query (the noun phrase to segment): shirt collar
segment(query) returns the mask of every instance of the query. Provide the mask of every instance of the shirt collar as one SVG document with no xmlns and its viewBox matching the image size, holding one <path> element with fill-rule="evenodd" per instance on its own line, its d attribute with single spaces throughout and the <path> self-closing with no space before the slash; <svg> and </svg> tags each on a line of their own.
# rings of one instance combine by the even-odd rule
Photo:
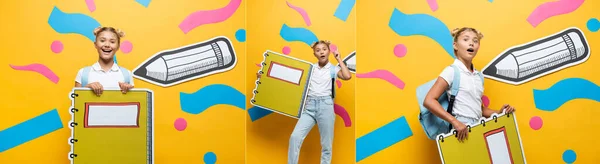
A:
<svg viewBox="0 0 600 164">
<path fill-rule="evenodd" d="M 471 73 L 467 68 L 464 63 L 463 64 L 460 60 L 456 59 L 455 58 L 453 65 L 457 65 L 461 71 L 468 73 Z M 473 65 L 475 64 L 472 64 L 473 70 L 473 74 L 476 74 L 480 72 L 476 69 L 475 69 Z"/>
<path fill-rule="evenodd" d="M 329 69 L 331 67 L 331 63 L 327 63 L 323 68 L 320 67 L 318 62 L 313 64 L 316 68 L 321 69 Z"/>
<path fill-rule="evenodd" d="M 96 63 L 92 65 L 92 67 L 94 70 L 95 71 L 103 71 L 101 67 L 97 61 Z M 119 66 L 115 63 L 114 62 L 110 70 L 110 71 L 117 72 L 119 70 Z"/>
</svg>

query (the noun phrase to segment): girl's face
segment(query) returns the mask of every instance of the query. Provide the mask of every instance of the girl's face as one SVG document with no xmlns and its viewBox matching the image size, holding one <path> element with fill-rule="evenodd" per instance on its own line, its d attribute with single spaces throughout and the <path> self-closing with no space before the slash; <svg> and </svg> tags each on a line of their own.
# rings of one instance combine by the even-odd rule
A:
<svg viewBox="0 0 600 164">
<path fill-rule="evenodd" d="M 318 60 L 319 62 L 323 63 L 328 61 L 329 56 L 330 52 L 329 47 L 325 44 L 320 43 L 316 45 L 313 51 L 315 56 Z"/>
<path fill-rule="evenodd" d="M 113 57 L 115 53 L 119 48 L 119 44 L 118 39 L 116 34 L 110 31 L 104 31 L 99 33 L 96 39 L 95 46 L 97 50 L 100 57 L 104 60 L 112 60 Z"/>
<path fill-rule="evenodd" d="M 475 57 L 478 51 L 479 47 L 479 40 L 478 35 L 474 32 L 470 30 L 466 30 L 461 33 L 457 38 L 457 39 L 453 44 L 454 49 L 456 52 L 457 57 L 459 57 L 465 60 L 470 61 Z"/>
</svg>

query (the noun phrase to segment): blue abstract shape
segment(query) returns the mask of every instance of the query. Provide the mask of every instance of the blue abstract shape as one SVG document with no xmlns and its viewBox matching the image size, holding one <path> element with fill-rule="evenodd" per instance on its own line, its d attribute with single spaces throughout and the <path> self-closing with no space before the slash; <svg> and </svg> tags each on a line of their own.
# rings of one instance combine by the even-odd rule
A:
<svg viewBox="0 0 600 164">
<path fill-rule="evenodd" d="M 567 150 L 563 153 L 562 158 L 564 162 L 569 163 L 574 163 L 576 159 L 577 155 L 576 155 L 575 151 L 568 149 L 570 150 Z"/>
<path fill-rule="evenodd" d="M 341 0 L 341 1 L 336 10 L 334 14 L 334 16 L 346 22 L 347 18 L 355 5 L 355 0 Z"/>
<path fill-rule="evenodd" d="M 63 34 L 69 33 L 73 33 L 80 34 L 86 37 L 93 42 L 95 38 L 93 31 L 95 28 L 100 26 L 100 23 L 93 18 L 89 16 L 83 14 L 77 13 L 66 13 L 62 11 L 55 6 L 52 11 L 48 20 L 48 24 L 57 32 Z"/>
<path fill-rule="evenodd" d="M 294 41 L 300 41 L 305 43 L 310 46 L 310 45 L 315 42 L 319 40 L 318 39 L 314 33 L 309 30 L 305 28 L 292 28 L 290 27 L 285 24 L 284 23 L 280 31 L 280 36 L 285 40 L 289 42 Z"/>
<path fill-rule="evenodd" d="M 585 79 L 579 78 L 567 78 L 569 79 L 564 79 L 556 83 L 552 86 L 545 90 L 533 90 L 534 102 L 537 108 L 541 110 L 548 111 L 554 111 L 568 101 L 581 98 L 594 100 L 600 102 L 600 87 L 597 85 Z"/>
<path fill-rule="evenodd" d="M 252 122 L 254 122 L 254 121 L 264 117 L 274 112 L 271 111 L 257 106 L 253 106 L 252 108 L 248 109 L 248 112 L 250 116 Z"/>
<path fill-rule="evenodd" d="M 246 30 L 244 29 L 240 29 L 236 31 L 235 35 L 236 39 L 240 42 L 245 42 L 246 40 Z"/>
<path fill-rule="evenodd" d="M 443 22 L 436 18 L 430 15 L 424 14 L 413 14 L 411 15 L 403 13 L 397 9 L 394 9 L 388 25 L 394 32 L 401 36 L 422 35 L 428 37 L 432 39 L 442 46 L 447 53 L 453 58 L 455 58 L 454 54 L 453 43 L 453 39 L 450 32 L 448 28 Z"/>
<path fill-rule="evenodd" d="M 215 105 L 223 104 L 232 105 L 237 107 L 245 111 L 245 96 L 240 92 L 234 88 L 230 86 L 221 84 L 213 84 L 202 88 L 194 93 L 189 94 L 181 92 L 180 95 L 180 101 L 181 109 L 186 112 L 192 114 L 198 114 Z"/>
<path fill-rule="evenodd" d="M 600 21 L 596 18 L 592 18 L 588 20 L 586 24 L 589 31 L 590 30 L 592 32 L 597 32 L 600 28 Z"/>
<path fill-rule="evenodd" d="M 63 128 L 63 125 L 59 115 L 56 108 L 41 115 L 35 117 L 19 124 L 8 128 L 4 130 L 0 131 L 0 153 L 17 146 L 57 130 Z"/>
<path fill-rule="evenodd" d="M 137 0 L 135 1 L 147 8 L 151 0 Z"/>
<path fill-rule="evenodd" d="M 215 164 L 217 160 L 217 157 L 215 153 L 211 152 L 207 152 L 207 154 L 206 152 L 203 159 L 205 163 L 206 164 Z"/>
<path fill-rule="evenodd" d="M 412 131 L 409 126 L 405 117 L 403 116 L 371 132 L 361 137 L 356 140 L 356 163 L 384 149 L 405 139 L 413 135 Z"/>
</svg>

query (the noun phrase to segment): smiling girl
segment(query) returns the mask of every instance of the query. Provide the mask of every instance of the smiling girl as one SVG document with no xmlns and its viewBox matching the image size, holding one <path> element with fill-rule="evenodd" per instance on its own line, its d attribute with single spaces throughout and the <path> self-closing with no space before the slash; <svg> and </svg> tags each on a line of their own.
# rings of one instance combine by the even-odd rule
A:
<svg viewBox="0 0 600 164">
<path fill-rule="evenodd" d="M 124 93 L 133 88 L 134 84 L 132 78 L 132 73 L 128 70 L 117 65 L 114 61 L 114 54 L 119 50 L 120 44 L 120 38 L 125 37 L 123 32 L 112 27 L 98 27 L 93 31 L 96 38 L 94 44 L 99 57 L 97 62 L 90 66 L 80 69 L 75 80 L 75 87 L 84 87 L 91 88 L 96 95 L 101 95 L 104 89 L 111 88 L 119 88 Z"/>
</svg>

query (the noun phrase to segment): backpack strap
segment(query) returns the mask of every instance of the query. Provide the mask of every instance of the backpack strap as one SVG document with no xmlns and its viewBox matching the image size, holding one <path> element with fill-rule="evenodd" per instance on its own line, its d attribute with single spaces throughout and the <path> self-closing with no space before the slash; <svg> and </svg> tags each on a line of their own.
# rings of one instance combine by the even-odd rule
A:
<svg viewBox="0 0 600 164">
<path fill-rule="evenodd" d="M 87 66 L 89 67 L 84 67 L 81 75 L 81 83 L 82 87 L 85 87 L 88 83 L 88 78 L 91 67 Z"/>
<path fill-rule="evenodd" d="M 448 113 L 452 114 L 452 110 L 454 101 L 456 96 L 458 93 L 460 85 L 460 71 L 457 66 L 453 65 L 451 65 L 454 70 L 454 75 L 453 80 L 450 87 L 449 105 L 447 109 Z"/>
<path fill-rule="evenodd" d="M 337 76 L 336 75 L 336 67 L 332 65 L 330 67 L 330 74 L 332 81 L 332 98 L 335 98 L 335 81 Z"/>
<path fill-rule="evenodd" d="M 454 116 L 452 113 L 453 111 L 453 105 L 457 94 L 459 90 L 460 84 L 460 71 L 457 66 L 453 65 L 451 65 L 454 70 L 454 75 L 453 80 L 450 87 L 450 92 L 449 101 L 448 105 L 447 110 L 448 113 Z M 449 130 L 453 129 L 452 124 L 449 124 Z"/>
<path fill-rule="evenodd" d="M 454 65 L 452 65 L 452 67 L 454 70 L 454 75 L 453 82 L 451 84 L 451 89 L 450 87 L 451 94 L 452 96 L 456 96 L 459 90 L 460 82 L 460 71 L 458 67 Z"/>
<path fill-rule="evenodd" d="M 477 73 L 479 74 L 482 84 L 483 86 L 484 82 L 484 77 L 482 72 Z"/>
<path fill-rule="evenodd" d="M 130 75 L 128 70 L 122 67 L 120 67 L 120 70 L 124 78 L 124 82 L 129 83 L 127 84 L 131 84 L 131 75 Z"/>
</svg>

